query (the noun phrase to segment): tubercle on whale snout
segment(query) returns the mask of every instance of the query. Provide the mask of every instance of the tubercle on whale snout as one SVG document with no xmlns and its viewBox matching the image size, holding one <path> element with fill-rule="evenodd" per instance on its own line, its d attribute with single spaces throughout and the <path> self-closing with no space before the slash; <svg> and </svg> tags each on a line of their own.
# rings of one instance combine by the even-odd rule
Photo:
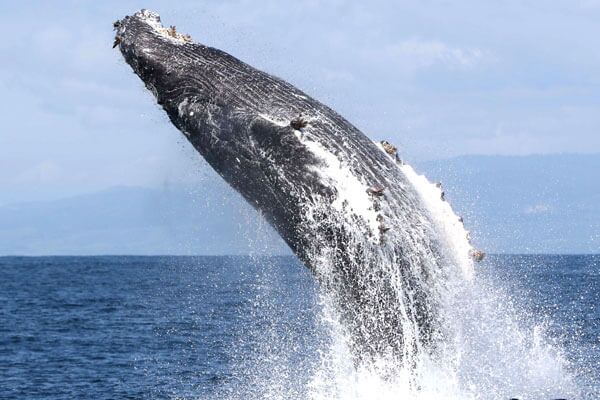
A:
<svg viewBox="0 0 600 400">
<path fill-rule="evenodd" d="M 193 42 L 191 35 L 187 34 L 183 34 L 177 31 L 176 27 L 172 25 L 167 28 L 163 26 L 159 14 L 145 9 L 143 9 L 131 16 L 125 16 L 122 20 L 118 20 L 113 23 L 113 27 L 116 32 L 113 48 L 121 43 L 123 39 L 122 35 L 126 30 L 127 23 L 132 19 L 136 19 L 146 24 L 153 29 L 156 34 L 163 37 L 171 40 L 176 43 L 184 44 Z"/>
</svg>

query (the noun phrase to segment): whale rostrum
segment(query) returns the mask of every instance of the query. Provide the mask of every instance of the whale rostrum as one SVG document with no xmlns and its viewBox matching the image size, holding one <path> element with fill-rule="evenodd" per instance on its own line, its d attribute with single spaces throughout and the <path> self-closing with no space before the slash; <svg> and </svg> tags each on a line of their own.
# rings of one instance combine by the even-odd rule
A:
<svg viewBox="0 0 600 400">
<path fill-rule="evenodd" d="M 339 319 L 357 363 L 373 362 L 384 357 L 405 364 L 422 352 L 432 353 L 445 333 L 438 322 L 439 292 L 446 266 L 455 262 L 441 244 L 435 224 L 421 198 L 403 171 L 395 146 L 389 143 L 375 143 L 337 113 L 283 80 L 258 70 L 222 51 L 192 41 L 189 36 L 178 33 L 174 27 L 164 28 L 157 13 L 142 10 L 115 23 L 116 43 L 126 61 L 153 94 L 172 122 L 215 171 L 251 204 L 260 211 L 304 264 L 314 272 L 325 296 L 338 311 Z"/>
</svg>

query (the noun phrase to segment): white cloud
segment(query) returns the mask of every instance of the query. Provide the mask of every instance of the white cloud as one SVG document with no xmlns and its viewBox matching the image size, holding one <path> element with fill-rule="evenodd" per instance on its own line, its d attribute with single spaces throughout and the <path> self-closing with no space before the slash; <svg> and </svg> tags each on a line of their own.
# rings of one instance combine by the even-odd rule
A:
<svg viewBox="0 0 600 400">
<path fill-rule="evenodd" d="M 539 203 L 541 204 L 536 204 L 528 207 L 524 210 L 525 214 L 542 214 L 547 213 L 551 211 L 551 207 L 549 205 Z"/>
<path fill-rule="evenodd" d="M 451 69 L 469 69 L 474 67 L 486 60 L 491 58 L 490 52 L 479 48 L 461 47 L 454 47 L 438 40 L 425 40 L 417 38 L 411 38 L 398 43 L 392 44 L 376 49 L 371 49 L 366 52 L 367 57 L 375 58 L 377 62 L 393 62 L 402 68 L 411 72 L 436 65 L 442 65 Z"/>
</svg>

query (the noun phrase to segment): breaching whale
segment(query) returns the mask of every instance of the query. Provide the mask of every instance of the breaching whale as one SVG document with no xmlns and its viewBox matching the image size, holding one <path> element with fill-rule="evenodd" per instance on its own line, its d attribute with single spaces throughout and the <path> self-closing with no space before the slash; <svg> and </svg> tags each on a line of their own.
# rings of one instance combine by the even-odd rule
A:
<svg viewBox="0 0 600 400">
<path fill-rule="evenodd" d="M 406 362 L 423 351 L 432 352 L 443 334 L 440 330 L 437 293 L 447 267 L 456 261 L 441 244 L 442 239 L 426 205 L 406 174 L 393 146 L 373 142 L 339 114 L 283 80 L 258 70 L 220 50 L 193 42 L 189 36 L 178 33 L 174 27 L 164 28 L 157 13 L 142 10 L 115 23 L 116 43 L 126 61 L 153 94 L 172 122 L 215 171 L 264 216 L 304 264 L 311 269 L 335 306 L 357 364 L 382 359 Z M 459 255 L 468 259 L 468 248 Z"/>
</svg>

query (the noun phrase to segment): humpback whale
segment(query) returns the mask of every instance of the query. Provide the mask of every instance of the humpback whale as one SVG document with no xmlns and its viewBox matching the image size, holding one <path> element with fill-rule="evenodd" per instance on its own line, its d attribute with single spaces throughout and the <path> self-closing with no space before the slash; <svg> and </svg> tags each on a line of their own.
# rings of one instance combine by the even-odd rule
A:
<svg viewBox="0 0 600 400">
<path fill-rule="evenodd" d="M 375 143 L 335 111 L 283 80 L 254 68 L 223 51 L 195 42 L 187 35 L 182 35 L 173 27 L 165 28 L 156 12 L 142 10 L 115 23 L 116 36 L 115 43 L 125 60 L 152 93 L 171 121 L 212 168 L 266 218 L 298 257 L 312 272 L 336 308 L 356 363 L 372 363 L 382 359 L 403 363 L 410 362 L 422 352 L 433 353 L 444 334 L 439 314 L 440 298 L 446 270 L 457 264 L 456 257 L 469 258 L 467 248 L 458 255 L 447 250 L 431 213 L 390 143 Z"/>
</svg>

